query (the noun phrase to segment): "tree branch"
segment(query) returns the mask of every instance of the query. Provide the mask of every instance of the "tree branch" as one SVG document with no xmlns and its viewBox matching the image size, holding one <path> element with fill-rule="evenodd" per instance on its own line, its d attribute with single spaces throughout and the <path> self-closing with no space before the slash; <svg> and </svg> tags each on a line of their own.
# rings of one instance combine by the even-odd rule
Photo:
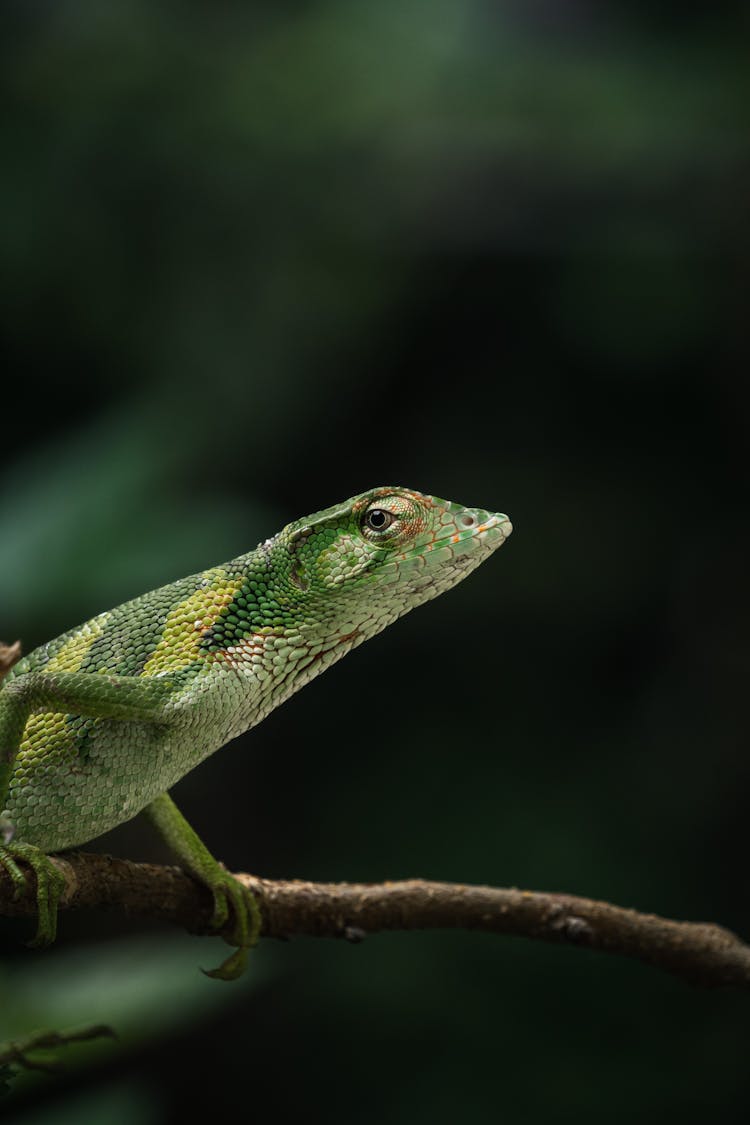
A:
<svg viewBox="0 0 750 1125">
<path fill-rule="evenodd" d="M 0 682 L 14 665 L 21 658 L 22 652 L 21 644 L 18 640 L 9 645 L 0 640 Z"/>
<path fill-rule="evenodd" d="M 377 884 L 332 884 L 261 879 L 241 873 L 237 877 L 257 895 L 263 919 L 263 936 L 287 939 L 293 936 L 339 937 L 355 942 L 376 931 L 445 928 L 483 931 L 576 946 L 635 958 L 703 986 L 731 985 L 750 988 L 750 947 L 728 930 L 713 924 L 675 921 L 602 902 L 570 895 L 427 881 L 415 879 Z M 194 933 L 209 933 L 210 894 L 178 868 L 143 864 L 92 853 L 74 853 L 54 858 L 67 881 L 61 904 L 62 908 L 113 907 L 132 915 L 175 923 Z M 15 901 L 10 877 L 0 868 L 0 915 L 31 915 L 36 911 L 33 887 Z"/>
</svg>

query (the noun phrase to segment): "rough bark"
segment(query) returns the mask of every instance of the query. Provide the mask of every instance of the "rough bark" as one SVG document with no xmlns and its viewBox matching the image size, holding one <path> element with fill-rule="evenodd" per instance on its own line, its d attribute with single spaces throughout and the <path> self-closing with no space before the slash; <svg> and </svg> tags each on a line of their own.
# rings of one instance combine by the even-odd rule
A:
<svg viewBox="0 0 750 1125">
<path fill-rule="evenodd" d="M 386 930 L 450 929 L 478 930 L 576 946 L 635 958 L 703 986 L 731 985 L 750 988 L 750 948 L 731 932 L 715 924 L 675 921 L 598 901 L 570 895 L 410 879 L 379 884 L 334 884 L 261 879 L 245 874 L 236 875 L 257 895 L 263 919 L 262 936 L 286 939 L 301 935 L 362 940 L 366 935 Z M 68 881 L 60 908 L 112 907 L 144 918 L 167 921 L 197 933 L 207 933 L 211 902 L 207 891 L 178 868 L 136 863 L 99 854 L 76 853 L 54 858 Z M 35 908 L 33 888 L 14 901 L 9 877 L 0 869 L 0 915 L 33 915 Z"/>
</svg>

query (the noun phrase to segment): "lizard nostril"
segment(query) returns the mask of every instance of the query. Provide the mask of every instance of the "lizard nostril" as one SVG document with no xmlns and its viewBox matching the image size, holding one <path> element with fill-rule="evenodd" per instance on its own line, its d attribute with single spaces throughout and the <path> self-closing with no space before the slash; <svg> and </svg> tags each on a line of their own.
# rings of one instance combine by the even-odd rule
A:
<svg viewBox="0 0 750 1125">
<path fill-rule="evenodd" d="M 463 528 L 470 528 L 475 526 L 477 522 L 476 516 L 470 512 L 464 512 L 459 518 L 459 522 Z"/>
</svg>

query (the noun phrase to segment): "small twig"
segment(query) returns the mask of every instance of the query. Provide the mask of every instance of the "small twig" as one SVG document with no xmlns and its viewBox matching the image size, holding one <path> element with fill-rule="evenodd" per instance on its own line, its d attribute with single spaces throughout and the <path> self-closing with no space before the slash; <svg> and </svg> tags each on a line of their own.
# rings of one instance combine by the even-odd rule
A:
<svg viewBox="0 0 750 1125">
<path fill-rule="evenodd" d="M 478 930 L 576 946 L 635 958 L 703 986 L 731 985 L 750 988 L 750 947 L 729 931 L 714 924 L 675 921 L 599 901 L 563 894 L 425 881 L 416 879 L 378 884 L 334 884 L 259 879 L 243 873 L 238 876 L 258 898 L 263 920 L 262 936 L 281 938 L 304 935 L 359 941 L 376 931 L 444 928 Z M 179 869 L 138 863 L 90 853 L 76 853 L 54 858 L 67 880 L 62 907 L 114 907 L 140 917 L 170 921 L 197 933 L 208 933 L 211 910 L 210 894 Z M 0 869 L 0 914 L 31 915 L 35 908 L 33 889 L 15 901 L 10 878 Z"/>
<path fill-rule="evenodd" d="M 0 1067 L 14 1065 L 23 1069 L 53 1071 L 58 1068 L 57 1060 L 31 1059 L 31 1052 L 48 1050 L 67 1046 L 72 1043 L 105 1037 L 116 1038 L 116 1034 L 112 1028 L 106 1025 L 93 1025 L 81 1028 L 76 1028 L 60 1031 L 44 1030 L 31 1033 L 18 1040 L 0 1043 Z"/>
</svg>

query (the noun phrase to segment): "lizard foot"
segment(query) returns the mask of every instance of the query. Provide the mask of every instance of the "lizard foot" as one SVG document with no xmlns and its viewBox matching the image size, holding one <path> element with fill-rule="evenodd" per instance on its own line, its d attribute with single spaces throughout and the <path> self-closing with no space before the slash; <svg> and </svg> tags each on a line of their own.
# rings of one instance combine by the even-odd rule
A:
<svg viewBox="0 0 750 1125">
<path fill-rule="evenodd" d="M 253 894 L 215 859 L 179 811 L 166 792 L 153 800 L 146 811 L 162 837 L 187 871 L 211 891 L 213 898 L 213 911 L 209 927 L 216 932 L 228 931 L 223 935 L 228 943 L 237 947 L 234 953 L 216 968 L 205 972 L 214 979 L 234 980 L 241 976 L 245 967 L 249 950 L 257 943 L 261 928 L 261 916 L 259 906 Z"/>
<path fill-rule="evenodd" d="M 57 916 L 59 899 L 65 887 L 65 879 L 63 875 L 46 854 L 35 846 L 21 842 L 0 842 L 0 865 L 5 868 L 14 885 L 14 899 L 18 899 L 27 886 L 26 877 L 16 861 L 20 860 L 33 870 L 36 881 L 36 893 L 38 920 L 36 935 L 26 944 L 33 948 L 40 948 L 49 945 L 55 940 L 57 929 Z"/>
<path fill-rule="evenodd" d="M 256 898 L 245 886 L 217 864 L 217 871 L 208 884 L 214 898 L 214 908 L 211 920 L 211 927 L 220 932 L 228 920 L 231 908 L 234 922 L 231 932 L 225 939 L 228 944 L 236 946 L 236 950 L 214 970 L 201 970 L 210 978 L 224 980 L 236 980 L 243 974 L 249 951 L 257 944 L 262 922 L 260 911 Z"/>
</svg>

